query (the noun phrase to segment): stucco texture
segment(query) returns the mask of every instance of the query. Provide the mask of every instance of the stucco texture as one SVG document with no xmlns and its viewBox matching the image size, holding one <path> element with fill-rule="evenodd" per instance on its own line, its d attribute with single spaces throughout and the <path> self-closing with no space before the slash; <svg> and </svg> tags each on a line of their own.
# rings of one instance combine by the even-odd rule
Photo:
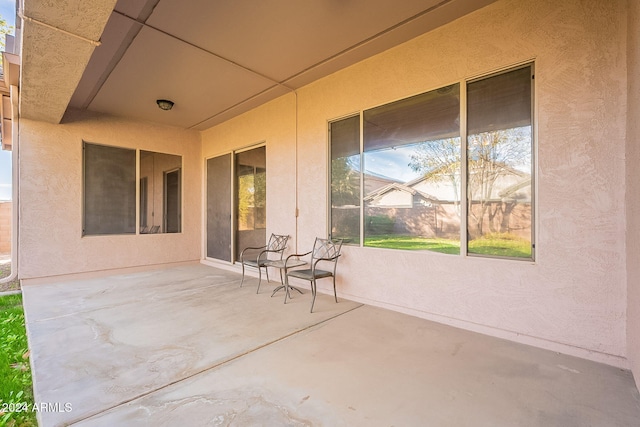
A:
<svg viewBox="0 0 640 427">
<path fill-rule="evenodd" d="M 266 144 L 267 214 L 267 237 L 272 233 L 292 236 L 285 253 L 294 253 L 296 232 L 295 211 L 296 137 L 295 93 L 284 96 L 202 133 L 203 145 L 203 157 L 206 159 L 261 144 Z"/>
<path fill-rule="evenodd" d="M 235 149 L 256 141 L 266 141 L 268 170 L 267 222 L 270 230 L 297 231 L 297 249 L 310 250 L 314 237 L 327 235 L 327 121 L 396 100 L 529 61 L 535 60 L 536 174 L 536 262 L 526 262 L 346 246 L 338 267 L 338 294 L 342 296 L 470 329 L 566 352 L 620 366 L 626 366 L 625 178 L 626 80 L 626 1 L 535 1 L 503 0 L 305 87 L 289 95 L 203 133 L 203 149 L 205 157 L 221 151 Z M 296 197 L 299 217 L 295 219 Z"/>
<path fill-rule="evenodd" d="M 627 234 L 627 264 L 628 286 L 627 304 L 628 308 L 627 319 L 628 356 L 636 383 L 640 387 L 640 239 L 637 238 L 640 234 L 640 200 L 637 189 L 640 182 L 640 168 L 636 167 L 640 159 L 640 97 L 640 82 L 637 78 L 640 74 L 640 3 L 634 0 L 629 0 L 628 23 L 628 76 L 635 76 L 629 80 L 627 131 L 627 146 L 626 157 L 628 164 L 633 166 L 627 168 Z"/>
<path fill-rule="evenodd" d="M 22 119 L 20 125 L 20 185 L 19 276 L 25 279 L 198 260 L 200 256 L 201 214 L 201 146 L 199 132 L 126 120 L 107 116 L 71 111 L 62 124 L 56 125 Z M 183 156 L 183 192 L 182 233 L 142 235 L 82 236 L 82 169 L 82 141 L 158 152 Z"/>
</svg>

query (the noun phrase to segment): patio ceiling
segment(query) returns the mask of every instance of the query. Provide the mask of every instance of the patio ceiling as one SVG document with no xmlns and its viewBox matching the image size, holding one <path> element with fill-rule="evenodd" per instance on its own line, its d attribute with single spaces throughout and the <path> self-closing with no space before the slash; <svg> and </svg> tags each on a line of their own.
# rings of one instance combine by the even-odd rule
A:
<svg viewBox="0 0 640 427">
<path fill-rule="evenodd" d="M 172 0 L 24 0 L 21 116 L 54 123 L 60 122 L 67 108 L 71 107 L 200 130 L 208 128 L 368 57 L 399 44 L 489 4 L 495 0 L 352 0 L 348 1 L 328 0 L 300 1 L 296 0 L 191 0 L 187 2 Z M 170 99 L 176 103 L 170 112 L 160 110 L 154 102 L 158 99 Z"/>
</svg>

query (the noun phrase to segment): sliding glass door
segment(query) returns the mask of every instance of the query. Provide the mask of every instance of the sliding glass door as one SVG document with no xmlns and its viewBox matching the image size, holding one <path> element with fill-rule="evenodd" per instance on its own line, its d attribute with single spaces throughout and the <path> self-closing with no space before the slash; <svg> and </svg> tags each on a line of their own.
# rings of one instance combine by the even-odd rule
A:
<svg viewBox="0 0 640 427">
<path fill-rule="evenodd" d="M 238 260 L 242 250 L 249 246 L 258 247 L 266 244 L 266 146 L 259 147 L 207 159 L 207 257 L 230 262 Z"/>
<path fill-rule="evenodd" d="M 231 262 L 231 237 L 232 223 L 231 170 L 232 172 L 231 154 L 228 154 L 208 159 L 207 163 L 207 257 Z"/>
<path fill-rule="evenodd" d="M 236 259 L 238 259 L 242 250 L 247 247 L 258 247 L 266 244 L 266 165 L 265 146 L 237 153 L 235 158 L 236 162 L 235 168 L 236 222 Z"/>
</svg>

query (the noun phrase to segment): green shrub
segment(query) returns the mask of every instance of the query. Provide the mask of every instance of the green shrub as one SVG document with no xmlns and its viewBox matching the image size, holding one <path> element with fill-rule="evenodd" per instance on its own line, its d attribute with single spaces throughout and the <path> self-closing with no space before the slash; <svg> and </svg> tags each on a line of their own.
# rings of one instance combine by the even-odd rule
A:
<svg viewBox="0 0 640 427">
<path fill-rule="evenodd" d="M 394 230 L 395 218 L 384 215 L 376 215 L 374 216 L 368 216 L 365 218 L 366 230 L 367 235 L 379 235 L 392 234 Z"/>
</svg>

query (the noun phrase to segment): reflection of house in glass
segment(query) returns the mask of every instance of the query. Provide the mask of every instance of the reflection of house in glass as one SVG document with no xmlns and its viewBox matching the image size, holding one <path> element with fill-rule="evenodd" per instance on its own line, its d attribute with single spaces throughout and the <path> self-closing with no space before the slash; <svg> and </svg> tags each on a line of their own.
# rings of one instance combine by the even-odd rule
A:
<svg viewBox="0 0 640 427">
<path fill-rule="evenodd" d="M 531 235 L 531 174 L 509 168 L 504 168 L 502 173 L 496 177 L 484 197 L 469 197 L 469 219 L 468 230 L 471 238 L 477 238 L 484 234 L 491 233 L 505 233 L 526 239 Z M 477 186 L 470 185 L 470 192 L 478 191 Z"/>
<path fill-rule="evenodd" d="M 460 231 L 459 204 L 458 190 L 452 185 L 448 177 L 432 177 L 428 179 L 423 177 L 404 183 L 392 182 L 366 194 L 364 198 L 365 204 L 365 234 L 369 236 L 393 234 L 398 235 L 408 235 L 431 238 L 440 237 L 458 239 Z"/>
<path fill-rule="evenodd" d="M 365 228 L 368 235 L 402 234 L 430 238 L 436 237 L 458 239 L 460 231 L 459 191 L 457 184 L 459 177 L 452 182 L 450 176 L 432 175 L 401 183 L 389 179 L 387 184 L 369 191 L 364 197 L 366 216 Z M 480 205 L 485 206 L 488 213 L 484 215 L 484 224 L 486 228 L 499 233 L 512 233 L 526 238 L 530 232 L 531 192 L 531 175 L 512 169 L 507 169 L 497 177 L 489 191 L 488 197 L 481 202 L 477 200 L 470 204 L 471 218 L 480 217 Z M 471 219 L 469 227 L 471 234 L 476 226 Z M 381 178 L 377 176 L 377 181 L 382 182 Z"/>
</svg>

